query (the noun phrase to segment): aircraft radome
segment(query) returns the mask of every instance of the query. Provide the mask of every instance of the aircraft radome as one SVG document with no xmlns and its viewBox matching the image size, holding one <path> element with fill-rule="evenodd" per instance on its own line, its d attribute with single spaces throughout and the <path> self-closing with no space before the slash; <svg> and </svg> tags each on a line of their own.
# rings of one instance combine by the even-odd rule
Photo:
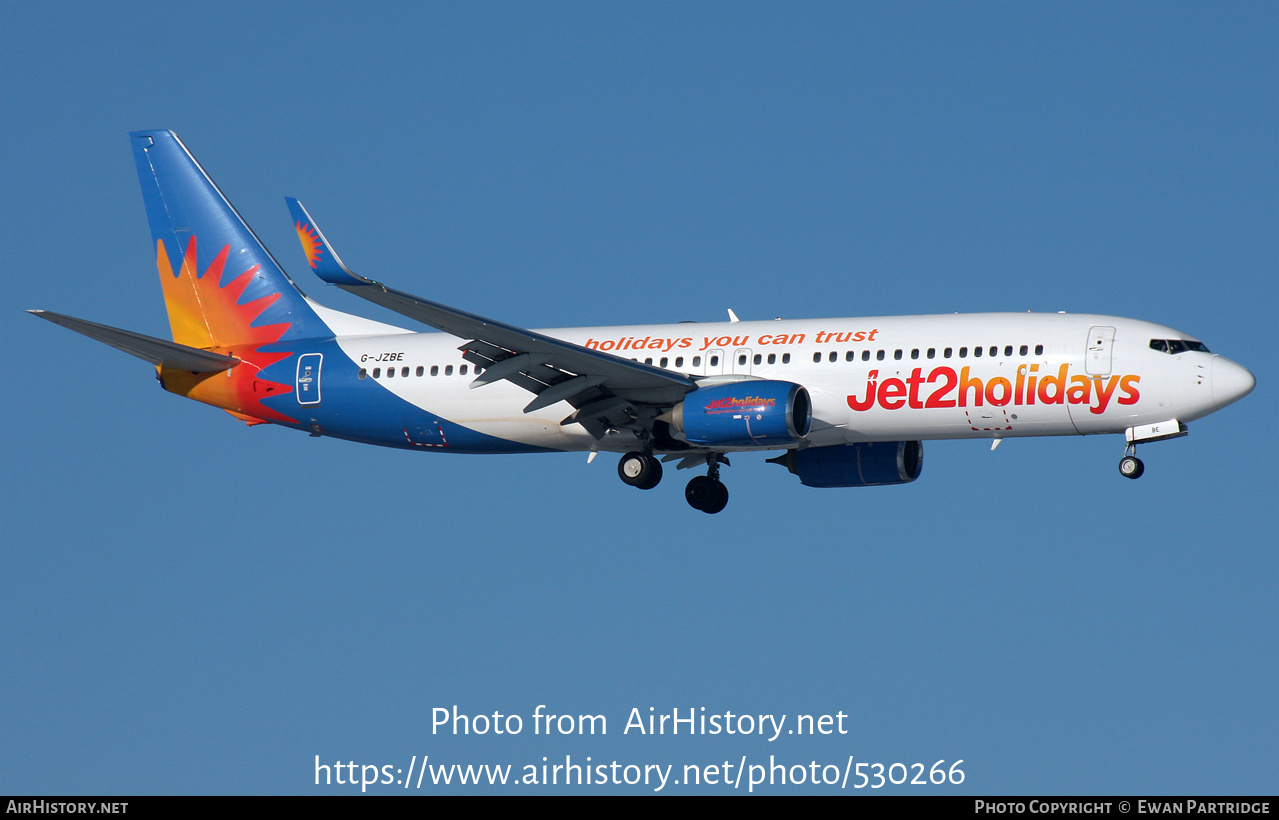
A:
<svg viewBox="0 0 1279 820">
<path fill-rule="evenodd" d="M 409 450 L 457 453 L 617 452 L 621 480 L 644 490 L 659 484 L 663 462 L 706 469 L 685 486 L 688 504 L 710 514 L 724 509 L 729 495 L 719 473 L 734 452 L 775 450 L 777 462 L 810 487 L 852 487 L 911 482 L 921 474 L 923 440 L 978 438 L 993 440 L 1027 436 L 1123 434 L 1127 445 L 1118 468 L 1129 479 L 1143 474 L 1136 445 L 1184 436 L 1187 424 L 1246 396 L 1254 387 L 1253 375 L 1188 334 L 1150 322 L 1104 315 L 1007 313 L 757 321 L 706 323 L 527 330 L 398 291 L 349 270 L 297 199 L 287 201 L 308 265 L 322 280 L 442 332 L 417 332 L 324 308 L 301 293 L 173 132 L 145 130 L 130 135 L 173 339 L 160 339 L 46 311 L 32 313 L 147 360 L 165 390 L 221 408 L 250 424 L 271 423 L 325 436 Z"/>
</svg>

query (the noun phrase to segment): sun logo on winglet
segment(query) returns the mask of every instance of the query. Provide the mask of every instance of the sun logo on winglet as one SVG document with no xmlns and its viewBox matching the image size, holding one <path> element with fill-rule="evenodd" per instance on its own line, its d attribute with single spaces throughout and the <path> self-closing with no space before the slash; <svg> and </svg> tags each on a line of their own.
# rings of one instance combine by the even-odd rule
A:
<svg viewBox="0 0 1279 820">
<path fill-rule="evenodd" d="M 323 252 L 323 244 L 319 237 L 318 232 L 308 224 L 297 222 L 295 226 L 299 239 L 302 245 L 304 254 L 311 268 L 315 270 L 318 261 Z"/>
</svg>

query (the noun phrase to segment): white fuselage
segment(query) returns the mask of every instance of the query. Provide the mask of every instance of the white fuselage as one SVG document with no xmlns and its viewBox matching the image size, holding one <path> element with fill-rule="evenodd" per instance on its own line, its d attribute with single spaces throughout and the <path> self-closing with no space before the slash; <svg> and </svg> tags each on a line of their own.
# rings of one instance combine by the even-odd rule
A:
<svg viewBox="0 0 1279 820">
<path fill-rule="evenodd" d="M 809 446 L 878 441 L 1118 433 L 1132 427 L 1173 419 L 1189 422 L 1242 397 L 1253 385 L 1248 371 L 1221 357 L 1198 349 L 1172 354 L 1151 348 L 1151 340 L 1193 340 L 1183 332 L 1144 321 L 1102 315 L 997 313 L 551 329 L 540 332 L 575 344 L 696 377 L 757 378 L 799 383 L 809 390 L 814 408 Z M 630 450 L 636 442 L 630 433 L 611 433 L 599 441 L 577 424 L 560 425 L 574 408 L 563 402 L 526 414 L 522 411 L 533 395 L 505 380 L 471 389 L 476 372 L 458 350 L 461 340 L 446 333 L 406 333 L 338 337 L 339 348 L 364 372 L 365 384 L 376 384 L 417 407 L 481 433 L 515 443 L 556 450 Z"/>
</svg>

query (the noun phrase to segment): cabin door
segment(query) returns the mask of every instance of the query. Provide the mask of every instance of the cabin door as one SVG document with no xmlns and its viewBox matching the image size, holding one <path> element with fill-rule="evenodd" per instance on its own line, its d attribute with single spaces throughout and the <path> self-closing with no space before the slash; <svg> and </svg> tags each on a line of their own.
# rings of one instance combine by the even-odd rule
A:
<svg viewBox="0 0 1279 820">
<path fill-rule="evenodd" d="M 1112 352 L 1115 328 L 1108 326 L 1095 326 L 1090 329 L 1086 349 L 1086 373 L 1090 375 L 1105 376 L 1110 374 L 1112 367 Z"/>
</svg>

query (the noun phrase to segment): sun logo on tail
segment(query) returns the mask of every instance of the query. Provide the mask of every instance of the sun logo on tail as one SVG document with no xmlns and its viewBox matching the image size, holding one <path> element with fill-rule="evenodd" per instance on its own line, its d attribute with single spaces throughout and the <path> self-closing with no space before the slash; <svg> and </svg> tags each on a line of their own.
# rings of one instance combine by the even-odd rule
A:
<svg viewBox="0 0 1279 820">
<path fill-rule="evenodd" d="M 198 263 L 196 237 L 190 237 L 179 271 L 175 272 L 163 240 L 157 241 L 157 262 L 174 339 L 181 344 L 234 356 L 242 361 L 230 370 L 214 374 L 162 369 L 162 383 L 166 390 L 230 411 L 236 416 L 294 424 L 295 420 L 264 405 L 262 400 L 291 392 L 293 387 L 264 377 L 261 372 L 291 355 L 282 351 L 262 351 L 259 347 L 278 341 L 291 325 L 289 321 L 257 325 L 266 310 L 282 296 L 279 292 L 268 293 L 243 301 L 247 289 L 259 276 L 259 264 L 222 281 L 231 246 L 224 246 L 201 274 Z"/>
<path fill-rule="evenodd" d="M 295 227 L 306 258 L 311 268 L 315 269 L 318 261 L 323 252 L 323 244 L 319 237 L 318 232 L 308 224 L 297 222 Z"/>
</svg>

